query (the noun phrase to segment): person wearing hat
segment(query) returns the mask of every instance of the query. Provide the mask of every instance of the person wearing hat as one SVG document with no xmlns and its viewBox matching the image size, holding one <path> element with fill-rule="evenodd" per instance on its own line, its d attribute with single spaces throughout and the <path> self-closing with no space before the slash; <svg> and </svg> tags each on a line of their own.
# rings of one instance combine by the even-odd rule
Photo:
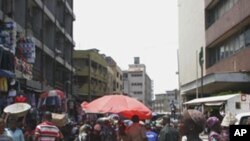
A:
<svg viewBox="0 0 250 141">
<path fill-rule="evenodd" d="M 229 126 L 235 124 L 233 123 L 237 122 L 237 120 L 235 116 L 230 112 L 227 112 L 222 121 L 221 125 L 222 129 L 221 134 L 221 141 L 227 141 L 231 140 L 229 138 Z"/>
<path fill-rule="evenodd" d="M 221 139 L 220 132 L 221 128 L 219 119 L 217 117 L 213 116 L 214 117 L 209 117 L 206 122 L 207 126 L 210 130 L 210 132 L 208 136 L 208 141 L 220 141 Z"/>
<path fill-rule="evenodd" d="M 49 140 L 54 141 L 58 141 L 62 139 L 63 138 L 62 134 L 57 126 L 54 125 L 54 123 L 52 123 L 52 113 L 48 111 L 46 111 L 43 116 L 43 122 L 40 124 L 36 126 L 35 133 L 35 141 L 45 141 Z"/>
<path fill-rule="evenodd" d="M 185 110 L 183 113 L 183 120 L 182 118 L 183 125 L 179 128 L 181 128 L 180 131 L 182 135 L 186 136 L 187 140 L 188 141 L 202 141 L 202 140 L 199 136 L 199 134 L 204 130 L 206 119 L 205 121 L 205 117 L 200 111 L 192 109 L 188 109 L 190 110 Z"/>
</svg>

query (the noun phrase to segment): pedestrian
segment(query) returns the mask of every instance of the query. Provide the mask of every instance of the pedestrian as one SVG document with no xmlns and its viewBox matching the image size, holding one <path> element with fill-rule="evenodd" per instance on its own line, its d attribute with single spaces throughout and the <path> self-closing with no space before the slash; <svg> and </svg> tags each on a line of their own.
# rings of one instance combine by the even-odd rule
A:
<svg viewBox="0 0 250 141">
<path fill-rule="evenodd" d="M 217 117 L 213 116 L 214 117 L 209 117 L 206 122 L 207 127 L 208 127 L 210 132 L 209 133 L 208 137 L 208 141 L 220 141 L 221 139 L 220 132 L 221 128 L 219 119 Z"/>
<path fill-rule="evenodd" d="M 185 110 L 183 113 L 183 125 L 180 127 L 183 129 L 180 129 L 182 133 L 182 135 L 186 136 L 187 141 L 202 141 L 202 140 L 199 136 L 200 133 L 204 130 L 205 124 L 205 117 L 201 112 L 197 110 L 189 109 L 190 110 Z"/>
<path fill-rule="evenodd" d="M 100 133 L 101 131 L 101 125 L 97 123 L 96 125 L 95 123 L 93 130 L 90 135 L 90 141 L 102 141 Z"/>
<path fill-rule="evenodd" d="M 129 141 L 147 141 L 146 133 L 146 129 L 142 126 L 139 124 L 139 120 L 140 120 L 138 116 L 139 115 L 133 115 L 131 119 L 133 121 L 132 125 L 127 128 L 126 133 L 127 136 Z"/>
<path fill-rule="evenodd" d="M 118 123 L 117 140 L 120 141 L 128 141 L 127 136 L 125 132 L 126 131 L 126 127 L 125 123 L 121 120 L 119 120 Z"/>
<path fill-rule="evenodd" d="M 221 141 L 227 141 L 231 140 L 228 138 L 230 138 L 229 133 L 229 126 L 235 124 L 235 123 L 237 120 L 235 116 L 230 112 L 227 112 L 222 121 L 221 124 L 222 129 L 221 134 Z"/>
<path fill-rule="evenodd" d="M 85 124 L 81 126 L 79 130 L 79 133 L 76 139 L 74 140 L 77 141 L 89 141 L 90 139 L 91 126 L 87 124 Z"/>
<path fill-rule="evenodd" d="M 146 130 L 146 134 L 148 141 L 157 141 L 158 139 L 158 134 L 152 131 L 150 123 L 146 123 L 145 126 Z"/>
<path fill-rule="evenodd" d="M 18 125 L 17 120 L 19 119 L 15 118 L 17 117 L 11 116 L 8 118 L 8 122 L 9 128 L 6 128 L 6 135 L 12 138 L 13 141 L 25 141 L 24 138 L 23 131 L 19 128 L 16 126 Z"/>
<path fill-rule="evenodd" d="M 46 111 L 43 116 L 43 122 L 40 124 L 36 126 L 35 133 L 35 141 L 57 141 L 62 140 L 63 137 L 62 134 L 57 126 L 56 126 L 51 122 L 52 120 L 52 116 L 51 112 L 47 111 Z"/>
<path fill-rule="evenodd" d="M 6 135 L 5 128 L 5 123 L 3 119 L 1 117 L 0 120 L 0 141 L 12 141 L 12 138 Z"/>
<path fill-rule="evenodd" d="M 163 122 L 165 125 L 161 130 L 159 135 L 159 139 L 157 140 L 162 141 L 178 141 L 179 139 L 179 133 L 176 128 L 175 128 L 171 125 L 171 121 L 169 116 L 164 116 L 163 118 Z"/>
</svg>

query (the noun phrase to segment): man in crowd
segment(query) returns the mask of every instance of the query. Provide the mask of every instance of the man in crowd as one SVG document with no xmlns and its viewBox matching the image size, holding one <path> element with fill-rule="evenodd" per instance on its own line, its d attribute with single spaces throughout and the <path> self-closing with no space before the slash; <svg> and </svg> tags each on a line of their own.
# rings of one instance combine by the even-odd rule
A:
<svg viewBox="0 0 250 141">
<path fill-rule="evenodd" d="M 61 133 L 59 129 L 51 122 L 52 120 L 52 114 L 48 111 L 44 113 L 43 118 L 43 122 L 40 124 L 36 126 L 35 133 L 35 141 L 59 141 L 63 138 Z"/>
<path fill-rule="evenodd" d="M 170 117 L 168 116 L 164 116 L 163 119 L 163 124 L 165 124 L 165 125 L 161 130 L 159 136 L 159 141 L 178 141 L 179 139 L 179 134 L 177 130 L 178 129 L 175 129 L 172 125 L 171 127 Z"/>
<path fill-rule="evenodd" d="M 139 123 L 139 117 L 137 115 L 133 115 L 135 116 L 132 116 L 131 121 L 132 119 L 133 123 L 131 126 L 130 125 L 126 131 L 126 135 L 127 135 L 129 141 L 147 141 L 146 133 L 146 129 L 141 125 Z"/>
</svg>

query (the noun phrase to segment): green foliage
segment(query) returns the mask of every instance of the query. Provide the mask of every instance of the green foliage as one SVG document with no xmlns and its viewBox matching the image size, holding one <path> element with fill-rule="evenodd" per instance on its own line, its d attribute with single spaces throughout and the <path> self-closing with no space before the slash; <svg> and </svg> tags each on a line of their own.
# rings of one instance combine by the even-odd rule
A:
<svg viewBox="0 0 250 141">
<path fill-rule="evenodd" d="M 230 91 L 224 91 L 219 93 L 213 94 L 213 96 L 217 96 L 228 95 L 233 94 L 240 93 L 240 91 L 234 91 L 228 90 Z"/>
</svg>

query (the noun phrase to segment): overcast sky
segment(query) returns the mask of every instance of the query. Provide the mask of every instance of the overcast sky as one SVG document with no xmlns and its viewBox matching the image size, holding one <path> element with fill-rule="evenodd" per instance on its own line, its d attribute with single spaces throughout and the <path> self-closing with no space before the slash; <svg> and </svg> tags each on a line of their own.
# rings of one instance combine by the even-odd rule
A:
<svg viewBox="0 0 250 141">
<path fill-rule="evenodd" d="M 128 65 L 133 63 L 134 57 L 140 57 L 140 62 L 146 65 L 147 73 L 153 81 L 153 85 L 154 93 L 163 93 L 168 90 L 172 90 L 178 88 L 178 77 L 175 72 L 178 71 L 177 64 L 178 32 L 178 25 L 177 0 L 74 0 L 74 11 L 76 16 L 76 20 L 74 23 L 74 39 L 76 43 L 75 49 L 79 50 L 79 49 L 83 50 L 93 48 L 97 48 L 102 53 L 112 57 L 115 60 L 122 70 L 128 69 Z"/>
</svg>

